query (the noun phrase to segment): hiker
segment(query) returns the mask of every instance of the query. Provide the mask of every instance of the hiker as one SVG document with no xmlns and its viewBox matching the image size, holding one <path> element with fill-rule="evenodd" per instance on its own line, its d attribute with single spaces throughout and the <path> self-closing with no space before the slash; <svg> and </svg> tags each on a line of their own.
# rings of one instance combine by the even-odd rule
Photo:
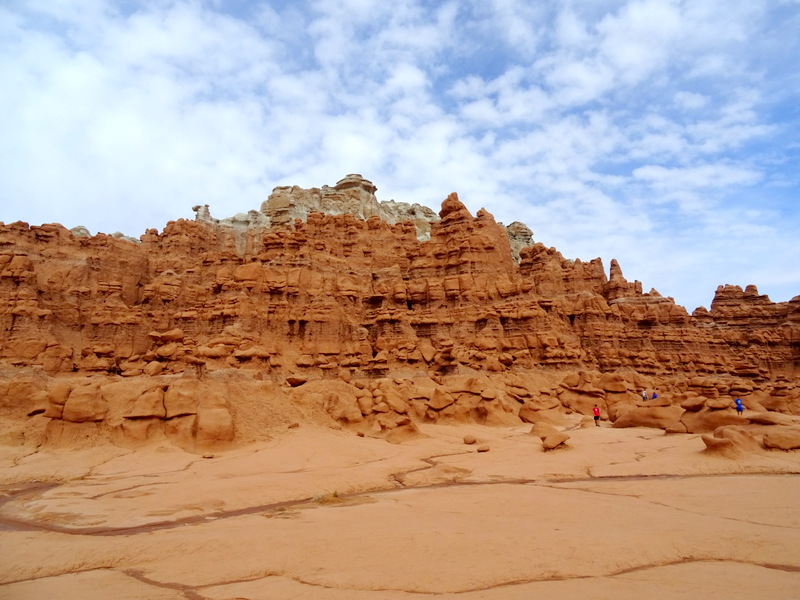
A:
<svg viewBox="0 0 800 600">
<path fill-rule="evenodd" d="M 742 401 L 740 398 L 736 398 L 735 401 L 736 405 L 736 409 L 737 415 L 742 415 L 744 408 Z"/>
<path fill-rule="evenodd" d="M 658 396 L 656 392 L 654 391 L 652 395 L 652 398 L 650 399 L 654 400 L 658 398 Z"/>
<path fill-rule="evenodd" d="M 647 393 L 646 390 L 642 390 L 641 395 L 643 401 L 647 401 L 648 399 Z"/>
<path fill-rule="evenodd" d="M 595 424 L 599 428 L 600 410 L 596 403 L 593 408 L 593 412 Z"/>
</svg>

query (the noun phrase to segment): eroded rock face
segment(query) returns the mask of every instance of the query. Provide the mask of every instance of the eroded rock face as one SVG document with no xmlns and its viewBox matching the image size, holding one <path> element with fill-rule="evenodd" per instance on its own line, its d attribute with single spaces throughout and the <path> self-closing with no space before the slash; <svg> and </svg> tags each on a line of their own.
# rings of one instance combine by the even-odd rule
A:
<svg viewBox="0 0 800 600">
<path fill-rule="evenodd" d="M 277 187 L 261 207 L 261 212 L 271 224 L 280 226 L 293 224 L 296 218 L 305 221 L 311 213 L 316 212 L 332 215 L 351 215 L 365 221 L 375 216 L 392 225 L 407 221 L 413 223 L 417 231 L 417 237 L 421 242 L 430 238 L 430 223 L 439 220 L 434 211 L 424 206 L 391 200 L 379 202 L 375 195 L 377 189 L 375 185 L 358 174 L 349 174 L 333 187 L 325 186 L 321 188 L 304 189 L 297 186 Z"/>
<path fill-rule="evenodd" d="M 109 235 L 86 236 L 57 225 L 0 224 L 0 388 L 9 392 L 0 409 L 14 418 L 59 421 L 59 439 L 78 426 L 95 427 L 132 442 L 160 435 L 189 448 L 258 438 L 249 428 L 247 413 L 278 398 L 313 409 L 325 419 L 370 435 L 387 435 L 399 428 L 413 436 L 418 422 L 538 423 L 563 424 L 573 416 L 589 416 L 595 403 L 616 426 L 655 426 L 675 431 L 710 432 L 721 426 L 748 422 L 734 411 L 733 399 L 740 396 L 748 410 L 800 414 L 800 296 L 789 303 L 772 303 L 753 288 L 720 287 L 710 309 L 690 314 L 671 300 L 626 280 L 615 260 L 607 276 L 601 260 L 573 261 L 533 240 L 524 224 L 500 225 L 485 209 L 472 216 L 454 193 L 444 200 L 438 216 L 418 205 L 377 201 L 372 183 L 352 174 L 328 189 L 277 188 L 260 210 L 225 220 L 212 219 L 207 207 L 196 207 L 197 220 L 169 222 L 162 233 L 149 229 L 137 243 Z M 213 383 L 215 375 L 230 373 L 254 385 L 247 403 L 230 385 Z M 640 401 L 643 389 L 660 390 L 658 401 Z M 131 385 L 129 395 L 114 389 Z"/>
</svg>

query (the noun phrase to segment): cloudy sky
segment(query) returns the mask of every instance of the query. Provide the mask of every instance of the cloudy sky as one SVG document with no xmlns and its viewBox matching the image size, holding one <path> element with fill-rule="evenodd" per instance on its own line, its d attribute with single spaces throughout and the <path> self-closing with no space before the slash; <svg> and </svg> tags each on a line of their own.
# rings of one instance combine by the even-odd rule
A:
<svg viewBox="0 0 800 600">
<path fill-rule="evenodd" d="M 568 258 L 619 260 L 625 275 L 689 308 L 709 305 L 718 284 L 755 285 L 777 302 L 800 295 L 800 0 L 440 0 L 177 1 L 5 0 L 0 5 L 0 221 L 54 222 L 135 236 L 177 218 L 193 218 L 192 205 L 208 203 L 217 218 L 257 208 L 276 185 L 331 186 L 348 173 L 360 173 L 378 186 L 378 199 L 417 202 L 438 210 L 447 193 L 456 191 L 473 213 L 484 206 L 501 222 L 524 221 L 534 232 L 534 239 L 557 248 Z"/>
</svg>

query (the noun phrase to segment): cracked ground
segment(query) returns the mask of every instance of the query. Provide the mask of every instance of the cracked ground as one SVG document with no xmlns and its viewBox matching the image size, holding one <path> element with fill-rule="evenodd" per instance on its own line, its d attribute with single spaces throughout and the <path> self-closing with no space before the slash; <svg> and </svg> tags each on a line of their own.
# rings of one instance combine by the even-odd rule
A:
<svg viewBox="0 0 800 600">
<path fill-rule="evenodd" d="M 566 448 L 544 453 L 538 438 L 521 428 L 424 426 L 424 437 L 398 445 L 332 430 L 301 427 L 269 442 L 204 458 L 161 445 L 133 451 L 116 448 L 0 456 L 0 598 L 273 600 L 278 599 L 404 599 L 434 597 L 459 599 L 600 598 L 796 598 L 800 585 L 800 453 L 756 452 L 735 460 L 709 455 L 697 435 L 665 435 L 659 430 L 595 428 L 574 430 Z M 484 453 L 462 441 L 469 432 L 490 449 Z"/>
</svg>

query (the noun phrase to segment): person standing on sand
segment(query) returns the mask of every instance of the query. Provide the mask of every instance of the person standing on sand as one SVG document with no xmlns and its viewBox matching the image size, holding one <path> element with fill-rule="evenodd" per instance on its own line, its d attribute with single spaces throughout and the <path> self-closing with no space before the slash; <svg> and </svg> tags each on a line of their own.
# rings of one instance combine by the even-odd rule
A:
<svg viewBox="0 0 800 600">
<path fill-rule="evenodd" d="M 742 401 L 739 397 L 735 399 L 736 409 L 737 415 L 742 415 L 744 407 L 743 406 Z"/>
<path fill-rule="evenodd" d="M 646 390 L 644 390 L 641 392 L 641 396 L 643 401 L 647 401 L 648 398 Z"/>
<path fill-rule="evenodd" d="M 596 403 L 593 408 L 593 413 L 594 417 L 595 425 L 599 427 L 600 411 L 600 410 Z"/>
</svg>

